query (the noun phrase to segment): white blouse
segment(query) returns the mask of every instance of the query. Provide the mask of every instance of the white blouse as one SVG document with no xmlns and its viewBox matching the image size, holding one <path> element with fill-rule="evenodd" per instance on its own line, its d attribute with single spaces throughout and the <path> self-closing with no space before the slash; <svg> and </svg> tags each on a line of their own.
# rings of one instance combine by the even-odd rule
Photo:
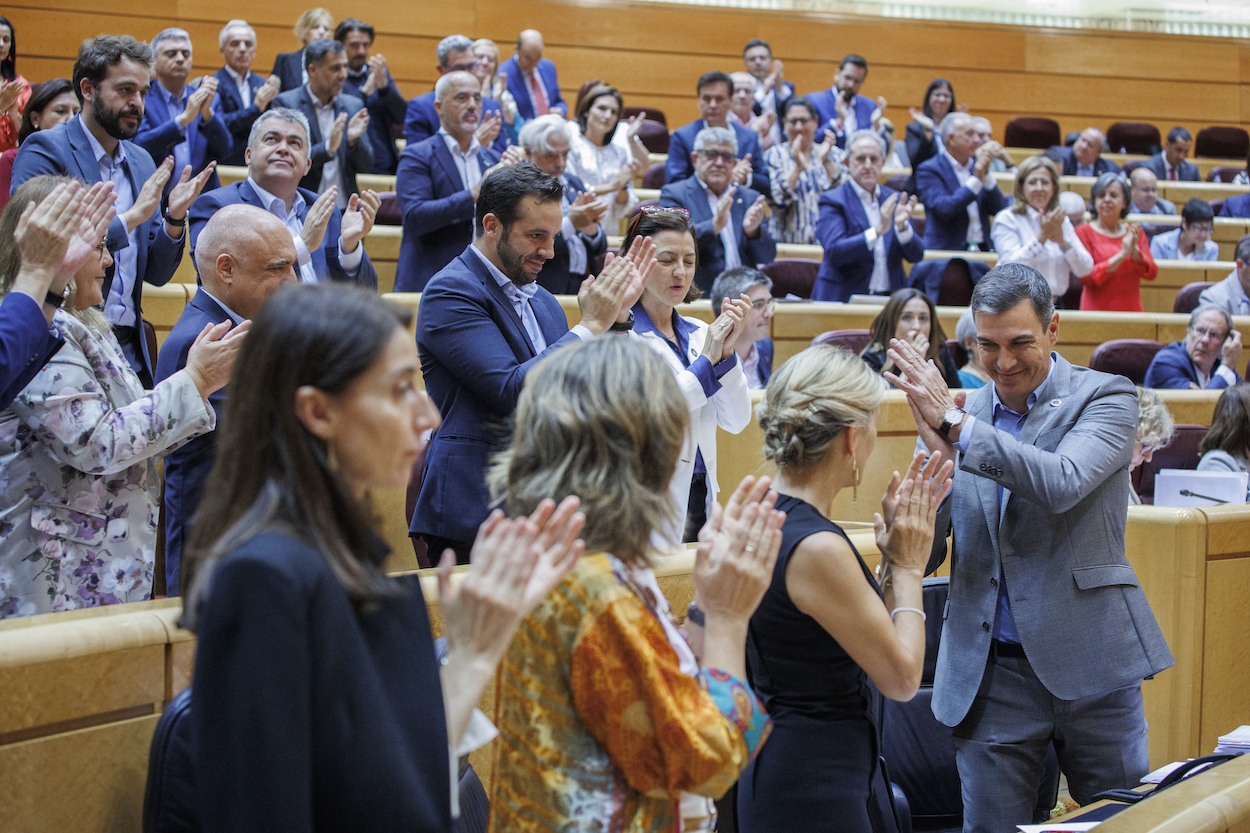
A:
<svg viewBox="0 0 1250 833">
<path fill-rule="evenodd" d="M 588 189 L 612 183 L 622 169 L 633 157 L 626 145 L 610 142 L 605 146 L 596 145 L 584 137 L 577 123 L 570 120 L 567 124 L 570 141 L 570 150 L 567 163 L 568 171 L 581 179 Z M 608 209 L 603 221 L 609 235 L 618 234 L 619 223 L 639 201 L 632 183 L 627 188 L 628 200 L 623 204 L 617 202 L 615 193 L 600 195 L 608 203 Z M 619 136 L 625 132 L 622 124 L 615 133 Z"/>
<path fill-rule="evenodd" d="M 994 218 L 991 233 L 994 248 L 999 256 L 998 263 L 1020 262 L 1034 268 L 1045 277 L 1055 297 L 1061 297 L 1069 290 L 1069 271 L 1079 278 L 1089 274 L 1093 268 L 1093 260 L 1077 236 L 1068 218 L 1064 217 L 1062 229 L 1066 250 L 1050 239 L 1043 244 L 1037 240 L 1040 229 L 1040 212 L 1028 205 L 1025 214 L 1017 214 L 1009 208 L 1000 211 Z"/>
</svg>

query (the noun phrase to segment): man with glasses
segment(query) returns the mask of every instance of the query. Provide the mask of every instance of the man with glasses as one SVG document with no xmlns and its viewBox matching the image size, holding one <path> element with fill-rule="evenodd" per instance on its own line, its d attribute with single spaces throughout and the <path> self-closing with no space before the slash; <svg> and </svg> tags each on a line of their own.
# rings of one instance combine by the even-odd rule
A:
<svg viewBox="0 0 1250 833">
<path fill-rule="evenodd" d="M 731 171 L 733 182 L 751 187 L 758 193 L 769 193 L 769 183 L 767 171 L 758 139 L 754 131 L 741 125 L 731 124 L 728 120 L 733 89 L 732 79 L 722 71 L 712 71 L 702 75 L 697 82 L 698 106 L 702 117 L 672 132 L 666 167 L 666 182 L 671 184 L 688 179 L 695 173 L 695 166 L 691 165 L 692 149 L 700 132 L 708 128 L 718 128 L 729 131 L 735 137 L 734 154 L 737 160 Z"/>
<path fill-rule="evenodd" d="M 721 310 L 725 299 L 736 299 L 745 294 L 750 299 L 751 307 L 745 318 L 743 331 L 735 343 L 735 352 L 742 365 L 749 389 L 763 389 L 771 377 L 774 353 L 774 348 L 770 336 L 770 328 L 775 308 L 775 301 L 771 295 L 772 281 L 767 275 L 752 267 L 740 266 L 725 270 L 719 275 L 713 284 L 710 297 L 713 310 Z"/>
<path fill-rule="evenodd" d="M 440 124 L 439 115 L 435 107 L 435 91 L 415 97 L 409 102 L 404 119 L 403 134 L 409 148 L 439 131 Z M 436 69 L 439 76 L 455 71 L 471 72 L 477 60 L 473 53 L 471 40 L 463 35 L 451 35 L 441 40 L 436 49 L 438 62 Z M 482 100 L 480 123 L 476 129 L 477 140 L 483 145 L 502 155 L 507 148 L 507 134 L 502 128 L 502 105 L 496 100 L 485 96 Z"/>
<path fill-rule="evenodd" d="M 1219 250 L 1218 244 L 1211 239 L 1214 214 L 1207 202 L 1199 199 L 1189 199 L 1182 210 L 1180 228 L 1157 235 L 1150 242 L 1151 255 L 1157 260 L 1212 261 L 1218 260 Z"/>
<path fill-rule="evenodd" d="M 661 206 L 680 207 L 689 212 L 694 226 L 698 255 L 695 283 L 703 292 L 709 291 L 714 280 L 724 269 L 742 265 L 755 266 L 772 262 L 776 255 L 776 245 L 763 223 L 766 205 L 764 195 L 734 181 L 738 147 L 736 134 L 725 127 L 709 127 L 699 131 L 693 142 L 695 150 L 688 155 L 695 171 L 695 176 L 665 185 L 661 191 Z"/>
<path fill-rule="evenodd" d="M 1234 369 L 1242 351 L 1241 334 L 1232 328 L 1232 320 L 1224 310 L 1212 304 L 1203 304 L 1192 312 L 1186 338 L 1165 347 L 1157 353 L 1146 372 L 1145 383 L 1146 388 L 1213 390 L 1227 388 L 1242 381 Z"/>
<path fill-rule="evenodd" d="M 1235 251 L 1235 269 L 1223 280 L 1204 290 L 1199 297 L 1200 304 L 1214 304 L 1230 315 L 1250 315 L 1250 234 L 1246 234 L 1238 241 Z"/>
</svg>

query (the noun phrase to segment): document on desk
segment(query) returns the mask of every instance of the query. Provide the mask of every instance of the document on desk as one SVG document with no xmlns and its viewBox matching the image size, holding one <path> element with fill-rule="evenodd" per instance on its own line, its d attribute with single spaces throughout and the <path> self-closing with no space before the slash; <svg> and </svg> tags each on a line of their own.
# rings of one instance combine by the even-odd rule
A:
<svg viewBox="0 0 1250 833">
<path fill-rule="evenodd" d="M 1082 833 L 1095 827 L 1101 822 L 1071 822 L 1067 823 L 1047 824 L 1018 825 L 1018 830 L 1022 833 Z"/>
</svg>

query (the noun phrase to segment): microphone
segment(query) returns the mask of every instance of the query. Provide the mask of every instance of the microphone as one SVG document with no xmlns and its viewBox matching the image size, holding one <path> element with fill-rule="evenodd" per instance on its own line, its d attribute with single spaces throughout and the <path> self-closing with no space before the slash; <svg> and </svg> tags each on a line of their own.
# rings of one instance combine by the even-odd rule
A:
<svg viewBox="0 0 1250 833">
<path fill-rule="evenodd" d="M 1194 492 L 1188 489 L 1183 489 L 1178 492 L 1181 496 L 1195 497 L 1211 501 L 1216 504 L 1220 505 L 1224 505 L 1228 504 L 1228 501 Z"/>
</svg>

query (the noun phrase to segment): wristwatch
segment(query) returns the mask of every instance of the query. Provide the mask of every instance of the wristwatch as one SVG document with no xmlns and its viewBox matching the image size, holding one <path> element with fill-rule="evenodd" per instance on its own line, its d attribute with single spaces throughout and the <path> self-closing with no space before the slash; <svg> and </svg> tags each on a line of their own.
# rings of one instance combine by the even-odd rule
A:
<svg viewBox="0 0 1250 833">
<path fill-rule="evenodd" d="M 170 214 L 168 204 L 162 206 L 162 216 L 167 224 L 175 226 L 184 226 L 186 222 L 186 215 L 180 220 L 173 219 Z"/>
<path fill-rule="evenodd" d="M 945 439 L 949 440 L 949 435 L 951 430 L 962 423 L 967 415 L 963 409 L 956 407 L 952 407 L 944 412 L 942 422 L 938 429 L 938 433 Z"/>
<path fill-rule="evenodd" d="M 620 322 L 613 322 L 609 329 L 610 332 L 628 332 L 633 330 L 635 325 L 635 321 L 632 309 L 626 321 Z"/>
</svg>

